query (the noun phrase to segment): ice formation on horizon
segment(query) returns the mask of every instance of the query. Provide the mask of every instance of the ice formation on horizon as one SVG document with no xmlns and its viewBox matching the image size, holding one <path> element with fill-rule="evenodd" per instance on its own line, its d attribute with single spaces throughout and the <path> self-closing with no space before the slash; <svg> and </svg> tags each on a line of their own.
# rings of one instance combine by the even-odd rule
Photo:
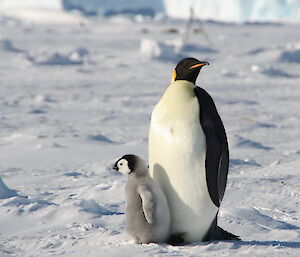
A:
<svg viewBox="0 0 300 257">
<path fill-rule="evenodd" d="M 25 0 L 21 1 L 15 0 L 0 0 L 0 9 L 15 8 L 37 8 L 61 10 L 61 9 L 70 10 L 78 10 L 87 15 L 94 15 L 98 14 L 108 16 L 118 14 L 129 14 L 133 15 L 140 14 L 154 17 L 157 13 L 163 13 L 169 17 L 173 18 L 188 19 L 190 16 L 190 11 L 193 7 L 194 17 L 201 19 L 208 19 L 231 22 L 259 21 L 262 22 L 279 21 L 300 22 L 300 0 L 229 0 L 225 1 L 219 0 L 154 0 L 150 1 L 144 0 L 130 0 L 126 1 L 118 0 L 109 1 L 101 0 L 91 0 L 87 1 L 73 0 L 46 0 L 42 1 L 36 0 Z"/>
</svg>

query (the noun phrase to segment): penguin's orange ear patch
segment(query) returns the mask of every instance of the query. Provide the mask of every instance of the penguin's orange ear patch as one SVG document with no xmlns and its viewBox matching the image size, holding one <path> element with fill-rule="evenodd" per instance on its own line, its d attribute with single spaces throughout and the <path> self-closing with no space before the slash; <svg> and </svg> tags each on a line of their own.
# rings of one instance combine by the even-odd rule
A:
<svg viewBox="0 0 300 257">
<path fill-rule="evenodd" d="M 177 76 L 176 70 L 173 70 L 172 77 L 171 83 L 172 82 L 174 82 Z"/>
</svg>

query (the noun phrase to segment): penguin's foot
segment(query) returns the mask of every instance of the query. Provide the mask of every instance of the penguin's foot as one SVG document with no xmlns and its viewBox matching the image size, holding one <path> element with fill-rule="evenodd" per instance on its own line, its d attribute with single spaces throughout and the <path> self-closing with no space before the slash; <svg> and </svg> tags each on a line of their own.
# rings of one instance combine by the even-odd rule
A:
<svg viewBox="0 0 300 257">
<path fill-rule="evenodd" d="M 219 241 L 228 240 L 232 240 L 241 241 L 240 237 L 233 234 L 225 230 L 218 226 L 217 226 L 214 232 L 206 236 L 204 240 L 202 241 L 208 241 L 221 240 Z"/>
<path fill-rule="evenodd" d="M 181 246 L 185 244 L 184 238 L 183 237 L 185 233 L 176 233 L 178 234 L 174 234 L 170 235 L 170 236 L 167 241 L 167 243 L 173 246 Z"/>
<path fill-rule="evenodd" d="M 233 234 L 227 231 L 226 231 L 220 227 L 217 227 L 218 231 L 219 230 L 218 232 L 222 235 L 222 239 L 220 240 L 232 240 L 241 241 L 240 237 Z"/>
</svg>

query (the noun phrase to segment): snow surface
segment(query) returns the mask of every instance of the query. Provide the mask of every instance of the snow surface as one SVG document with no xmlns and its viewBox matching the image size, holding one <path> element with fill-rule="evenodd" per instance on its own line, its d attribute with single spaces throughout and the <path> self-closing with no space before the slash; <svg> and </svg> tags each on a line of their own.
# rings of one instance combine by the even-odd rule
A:
<svg viewBox="0 0 300 257">
<path fill-rule="evenodd" d="M 0 218 L 0 256 L 92 256 L 299 256 L 300 242 L 300 183 L 300 117 L 299 62 L 293 53 L 298 50 L 300 40 L 299 25 L 279 25 L 271 24 L 233 25 L 217 23 L 194 24 L 189 34 L 185 32 L 186 24 L 179 22 L 136 23 L 123 17 L 105 19 L 95 18 L 81 25 L 79 16 L 73 16 L 77 22 L 62 25 L 32 24 L 25 20 L 0 15 Z M 177 247 L 164 244 L 135 245 L 125 233 L 124 200 L 123 189 L 127 178 L 112 170 L 112 165 L 122 154 L 133 153 L 147 159 L 148 128 L 152 109 L 168 85 L 176 62 L 185 56 L 192 56 L 210 62 L 210 66 L 203 68 L 197 83 L 212 94 L 225 125 L 230 146 L 230 170 L 227 188 L 220 212 L 220 224 L 224 229 L 241 236 L 242 242 L 206 242 Z M 161 55 L 150 55 L 154 44 L 158 47 Z M 170 55 L 171 45 L 179 47 Z"/>
</svg>

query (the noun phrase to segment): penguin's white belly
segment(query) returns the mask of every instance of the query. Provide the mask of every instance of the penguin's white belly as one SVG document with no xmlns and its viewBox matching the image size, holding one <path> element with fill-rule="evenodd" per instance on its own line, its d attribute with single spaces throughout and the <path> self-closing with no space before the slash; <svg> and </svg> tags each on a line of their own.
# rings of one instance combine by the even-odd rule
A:
<svg viewBox="0 0 300 257">
<path fill-rule="evenodd" d="M 190 88 L 183 86 L 178 93 L 182 97 L 180 101 L 176 101 L 177 94 L 172 87 L 165 95 L 155 108 L 152 114 L 149 138 L 149 154 L 150 174 L 159 184 L 166 195 L 170 207 L 171 221 L 171 234 L 184 233 L 184 239 L 189 242 L 202 240 L 209 228 L 218 210 L 211 200 L 208 191 L 206 180 L 205 164 L 206 148 L 206 139 L 199 120 L 199 104 L 197 98 L 190 92 Z"/>
</svg>

